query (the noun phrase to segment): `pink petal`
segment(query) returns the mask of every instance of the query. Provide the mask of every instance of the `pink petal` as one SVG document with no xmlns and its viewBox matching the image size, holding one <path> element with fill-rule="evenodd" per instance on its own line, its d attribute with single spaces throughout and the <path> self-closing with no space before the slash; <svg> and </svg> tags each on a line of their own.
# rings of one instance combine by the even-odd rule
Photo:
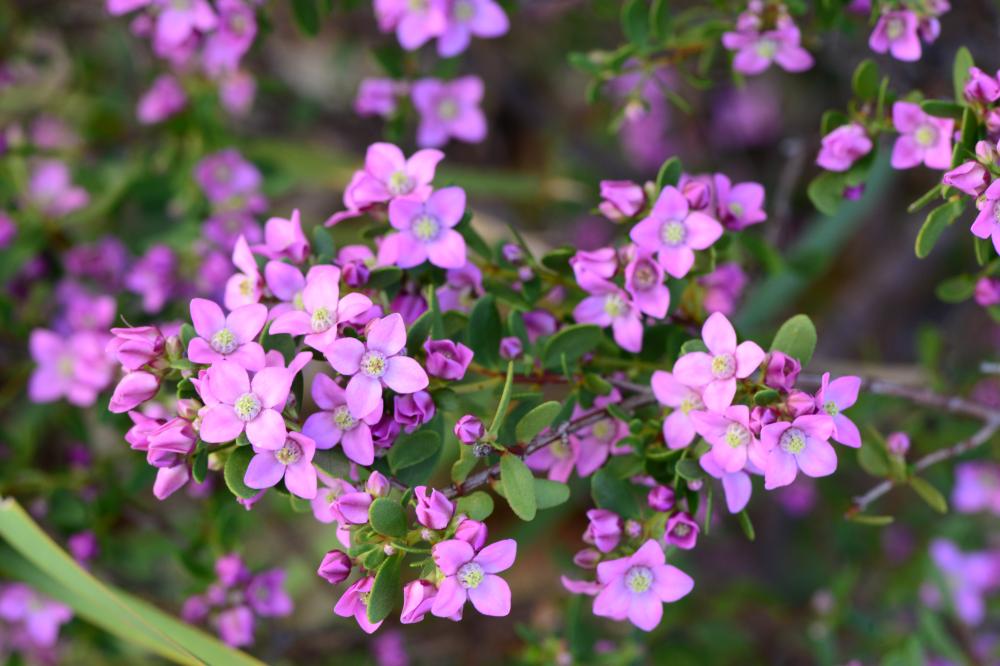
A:
<svg viewBox="0 0 1000 666">
<path fill-rule="evenodd" d="M 406 344 L 406 327 L 402 317 L 399 313 L 393 313 L 383 318 L 375 321 L 368 330 L 367 337 L 367 349 L 379 351 L 387 356 L 392 356 L 398 353 Z"/>
<path fill-rule="evenodd" d="M 321 308 L 326 308 L 331 316 L 336 311 L 339 298 L 339 284 L 340 274 L 338 270 L 336 273 L 324 272 L 315 277 L 311 273 L 305 287 L 302 292 L 302 300 L 305 310 L 311 313 Z"/>
<path fill-rule="evenodd" d="M 332 448 L 340 442 L 344 433 L 335 425 L 332 412 L 321 411 L 310 415 L 303 424 L 302 433 L 314 440 L 318 449 L 326 450 Z"/>
<path fill-rule="evenodd" d="M 291 310 L 280 315 L 273 321 L 268 331 L 268 335 L 275 334 L 281 334 L 300 335 L 307 334 L 312 332 L 311 321 L 310 315 L 303 311 L 299 310 Z"/>
<path fill-rule="evenodd" d="M 226 318 L 225 325 L 235 336 L 241 344 L 253 340 L 261 331 L 267 318 L 267 307 L 261 304 L 249 304 L 236 309 Z"/>
<path fill-rule="evenodd" d="M 314 499 L 317 493 L 317 479 L 316 470 L 310 461 L 301 460 L 298 463 L 288 466 L 285 471 L 285 483 L 286 487 L 290 493 L 304 499 Z"/>
<path fill-rule="evenodd" d="M 794 456 L 778 448 L 774 448 L 769 455 L 767 461 L 767 466 L 765 470 L 765 489 L 770 490 L 789 485 L 795 480 L 798 470 L 798 466 Z"/>
<path fill-rule="evenodd" d="M 484 615 L 490 616 L 501 617 L 508 615 L 511 608 L 511 594 L 509 586 L 505 580 L 496 575 L 486 574 L 477 587 L 468 589 L 469 599 L 477 610 Z"/>
<path fill-rule="evenodd" d="M 454 576 L 448 576 L 440 583 L 431 608 L 431 612 L 434 616 L 447 618 L 453 616 L 461 610 L 465 603 L 468 597 L 466 590 L 460 585 Z"/>
<path fill-rule="evenodd" d="M 509 569 L 515 561 L 517 549 L 517 544 L 515 540 L 511 539 L 506 539 L 489 545 L 483 548 L 472 560 L 480 564 L 485 572 L 491 574 L 495 574 Z"/>
<path fill-rule="evenodd" d="M 382 388 L 379 380 L 360 374 L 356 374 L 351 379 L 346 388 L 346 398 L 350 413 L 355 418 L 362 418 L 373 410 L 382 397 Z"/>
<path fill-rule="evenodd" d="M 678 359 L 675 363 L 673 369 L 673 375 L 676 380 L 690 387 L 698 387 L 706 385 L 714 380 L 711 368 L 712 358 L 709 354 L 702 352 L 689 352 Z"/>
<path fill-rule="evenodd" d="M 862 444 L 861 435 L 855 423 L 841 413 L 834 417 L 835 431 L 832 438 L 841 444 L 854 448 L 859 448 Z"/>
<path fill-rule="evenodd" d="M 209 364 L 223 360 L 222 355 L 215 351 L 205 339 L 201 337 L 196 337 L 191 339 L 188 346 L 187 355 L 189 360 L 195 363 L 204 364 Z"/>
<path fill-rule="evenodd" d="M 683 195 L 676 187 L 667 185 L 661 192 L 652 210 L 652 215 L 661 222 L 674 220 L 679 221 L 683 220 L 688 216 L 689 204 L 687 200 Z M 659 224 L 656 232 L 659 233 Z"/>
<path fill-rule="evenodd" d="M 628 613 L 632 598 L 625 586 L 623 578 L 619 576 L 610 581 L 594 599 L 593 608 L 593 613 L 598 616 L 607 617 L 617 620 L 625 619 Z"/>
<path fill-rule="evenodd" d="M 650 631 L 656 627 L 662 619 L 663 609 L 662 603 L 651 590 L 641 594 L 633 595 L 628 611 L 628 619 L 635 626 L 645 631 Z"/>
<path fill-rule="evenodd" d="M 343 388 L 338 385 L 333 379 L 326 375 L 321 373 L 314 376 L 311 391 L 312 398 L 319 408 L 326 410 L 334 410 L 337 406 L 345 404 L 346 400 Z"/>
<path fill-rule="evenodd" d="M 691 577 L 676 567 L 668 564 L 663 564 L 652 568 L 654 575 L 653 591 L 661 602 L 672 603 L 684 597 L 693 590 L 694 582 Z"/>
<path fill-rule="evenodd" d="M 462 268 L 466 263 L 467 259 L 465 242 L 460 233 L 451 229 L 443 229 L 438 238 L 434 242 L 426 244 L 426 250 L 428 258 L 433 265 L 447 269 Z"/>
<path fill-rule="evenodd" d="M 649 539 L 630 557 L 630 565 L 640 565 L 652 568 L 665 564 L 665 555 L 657 540 Z"/>
<path fill-rule="evenodd" d="M 920 164 L 923 159 L 923 151 L 912 135 L 900 135 L 894 144 L 891 159 L 891 166 L 896 169 L 906 169 L 914 167 Z"/>
<path fill-rule="evenodd" d="M 202 440 L 211 443 L 223 443 L 235 440 L 244 429 L 244 423 L 235 414 L 231 405 L 218 403 L 207 408 L 203 413 L 199 433 Z"/>
<path fill-rule="evenodd" d="M 681 411 L 677 410 L 665 418 L 663 425 L 663 434 L 668 448 L 673 449 L 683 448 L 689 445 L 694 439 L 696 432 L 690 418 Z"/>
<path fill-rule="evenodd" d="M 190 302 L 190 312 L 193 326 L 198 335 L 204 338 L 209 339 L 226 324 L 226 318 L 220 306 L 211 300 L 196 298 Z"/>
<path fill-rule="evenodd" d="M 823 396 L 824 401 L 833 401 L 836 406 L 841 410 L 849 408 L 855 404 L 861 387 L 861 381 L 860 377 L 854 376 L 844 376 L 830 382 L 825 389 Z"/>
<path fill-rule="evenodd" d="M 680 246 L 676 247 L 662 247 L 657 254 L 657 261 L 670 276 L 680 279 L 687 275 L 695 261 L 695 255 L 692 249 L 685 246 Z"/>
<path fill-rule="evenodd" d="M 209 384 L 212 394 L 221 401 L 232 405 L 241 396 L 250 390 L 250 382 L 247 370 L 232 361 L 222 361 L 212 365 L 209 371 Z"/>
<path fill-rule="evenodd" d="M 236 363 L 251 371 L 260 371 L 266 364 L 266 356 L 263 347 L 259 344 L 255 342 L 246 342 L 233 353 L 227 356 L 226 359 Z"/>
<path fill-rule="evenodd" d="M 341 440 L 341 444 L 345 454 L 351 461 L 360 465 L 368 466 L 372 464 L 374 460 L 374 448 L 372 436 L 370 428 L 366 425 L 358 425 L 357 427 L 344 433 Z"/>
<path fill-rule="evenodd" d="M 717 220 L 699 212 L 692 212 L 686 219 L 684 223 L 686 230 L 685 244 L 692 249 L 703 250 L 715 243 L 722 235 L 724 230 L 722 225 Z"/>
<path fill-rule="evenodd" d="M 723 411 L 731 405 L 736 393 L 737 383 L 735 378 L 721 380 L 715 380 L 706 385 L 702 395 L 704 403 L 710 410 L 717 411 Z"/>
<path fill-rule="evenodd" d="M 343 296 L 340 300 L 337 306 L 337 321 L 340 322 L 350 321 L 371 308 L 373 304 L 369 297 L 359 293 L 350 293 Z"/>
<path fill-rule="evenodd" d="M 736 353 L 737 348 L 737 339 L 735 330 L 724 314 L 715 311 L 706 321 L 702 329 L 703 340 L 711 353 L 715 355 Z"/>
<path fill-rule="evenodd" d="M 416 185 L 428 185 L 433 181 L 437 164 L 444 158 L 444 153 L 438 150 L 432 149 L 426 149 L 418 151 L 407 160 L 406 169 L 409 176 L 414 179 Z"/>
<path fill-rule="evenodd" d="M 658 402 L 664 405 L 678 408 L 691 390 L 682 384 L 674 378 L 673 374 L 666 371 L 658 370 L 653 372 L 651 379 L 651 387 Z"/>
<path fill-rule="evenodd" d="M 736 377 L 740 379 L 746 378 L 756 370 L 762 362 L 766 354 L 759 345 L 751 341 L 746 341 L 738 345 L 735 353 L 737 365 Z"/>
<path fill-rule="evenodd" d="M 823 477 L 832 474 L 837 469 L 837 459 L 835 451 L 828 441 L 807 437 L 805 448 L 798 454 L 797 459 L 798 466 L 805 475 L 812 477 Z"/>
<path fill-rule="evenodd" d="M 424 203 L 413 199 L 408 199 L 396 198 L 391 201 L 388 208 L 389 220 L 393 228 L 403 231 L 410 229 L 413 220 L 424 212 Z"/>
<path fill-rule="evenodd" d="M 826 414 L 813 414 L 796 418 L 793 425 L 802 429 L 808 435 L 816 439 L 825 440 L 829 439 L 832 435 L 835 426 L 832 418 Z"/>
<path fill-rule="evenodd" d="M 365 170 L 380 181 L 387 182 L 394 173 L 405 169 L 406 163 L 404 154 L 398 147 L 389 143 L 380 142 L 370 145 L 367 151 L 365 161 Z"/>
<path fill-rule="evenodd" d="M 273 453 L 269 451 L 256 453 L 251 460 L 246 471 L 244 482 L 249 488 L 260 489 L 273 487 L 280 481 L 285 472 L 285 466 L 278 462 Z"/>
<path fill-rule="evenodd" d="M 388 387 L 397 393 L 405 394 L 414 393 L 427 387 L 429 382 L 427 374 L 417 361 L 409 357 L 401 356 L 393 356 L 387 360 L 386 373 L 380 378 Z"/>
<path fill-rule="evenodd" d="M 654 250 L 659 249 L 662 245 L 660 230 L 663 223 L 662 220 L 656 217 L 647 217 L 635 225 L 630 232 L 630 237 L 635 244 L 643 248 L 650 250 Z"/>
<path fill-rule="evenodd" d="M 466 205 L 466 193 L 461 187 L 445 187 L 434 192 L 425 204 L 427 212 L 436 218 L 443 226 L 451 228 L 458 224 L 464 214 Z"/>
<path fill-rule="evenodd" d="M 435 563 L 447 577 L 455 575 L 460 567 L 473 560 L 475 553 L 472 547 L 468 542 L 458 539 L 450 539 L 439 543 L 433 546 L 432 553 Z"/>
<path fill-rule="evenodd" d="M 256 373 L 251 383 L 251 389 L 260 399 L 263 407 L 283 409 L 289 393 L 293 377 L 289 370 L 283 367 L 271 367 L 264 368 Z"/>
<path fill-rule="evenodd" d="M 738 513 L 744 509 L 750 498 L 752 491 L 752 483 L 749 475 L 743 472 L 726 474 L 722 477 L 722 481 L 727 507 L 730 513 Z"/>
<path fill-rule="evenodd" d="M 246 432 L 248 440 L 258 449 L 277 450 L 283 446 L 287 436 L 287 430 L 283 419 L 279 413 L 272 409 L 263 409 L 255 420 L 246 423 Z"/>
<path fill-rule="evenodd" d="M 748 454 L 748 446 L 743 446 L 733 447 L 723 442 L 718 442 L 713 445 L 711 453 L 715 460 L 726 473 L 733 473 L 738 472 L 743 469 L 746 463 Z"/>
<path fill-rule="evenodd" d="M 365 352 L 365 345 L 359 339 L 341 337 L 334 342 L 323 352 L 335 371 L 344 375 L 354 375 L 359 372 L 361 358 Z"/>
</svg>

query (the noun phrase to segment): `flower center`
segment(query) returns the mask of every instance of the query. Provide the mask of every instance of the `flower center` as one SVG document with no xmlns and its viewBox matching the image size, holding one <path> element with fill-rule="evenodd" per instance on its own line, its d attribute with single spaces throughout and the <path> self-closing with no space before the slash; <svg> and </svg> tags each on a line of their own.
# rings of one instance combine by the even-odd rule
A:
<svg viewBox="0 0 1000 666">
<path fill-rule="evenodd" d="M 282 448 L 275 453 L 275 457 L 281 464 L 286 466 L 291 465 L 297 462 L 302 458 L 303 452 L 301 446 L 296 442 L 289 438 L 285 442 Z"/>
<path fill-rule="evenodd" d="M 408 193 L 413 190 L 414 182 L 404 171 L 395 171 L 390 177 L 387 186 L 388 191 L 394 196 L 400 196 Z"/>
<path fill-rule="evenodd" d="M 445 99 L 440 101 L 437 108 L 437 113 L 440 119 L 445 120 L 452 120 L 457 116 L 458 110 L 458 105 L 453 99 Z"/>
<path fill-rule="evenodd" d="M 653 579 L 652 571 L 648 567 L 642 566 L 633 566 L 626 572 L 625 579 L 625 583 L 629 590 L 636 594 L 644 593 L 652 587 Z"/>
<path fill-rule="evenodd" d="M 623 316 L 627 310 L 627 305 L 622 297 L 618 293 L 614 293 L 607 296 L 604 303 L 604 309 L 607 314 L 614 319 Z"/>
<path fill-rule="evenodd" d="M 475 589 L 480 585 L 484 578 L 484 572 L 481 566 L 475 562 L 468 562 L 461 567 L 457 573 L 458 580 L 461 586 L 466 589 Z"/>
<path fill-rule="evenodd" d="M 682 244 L 686 236 L 686 229 L 682 221 L 672 220 L 662 224 L 660 231 L 660 237 L 663 244 L 672 247 L 676 247 Z"/>
<path fill-rule="evenodd" d="M 994 221 L 998 224 L 1000 224 L 1000 201 L 998 201 L 993 203 L 993 215 Z"/>
<path fill-rule="evenodd" d="M 426 214 L 422 214 L 413 221 L 411 228 L 413 235 L 419 240 L 425 242 L 433 241 L 439 235 L 440 229 L 440 224 L 436 218 Z"/>
<path fill-rule="evenodd" d="M 380 352 L 374 350 L 370 350 L 363 355 L 360 364 L 360 369 L 366 376 L 377 378 L 382 376 L 386 370 L 386 360 L 385 355 Z"/>
<path fill-rule="evenodd" d="M 781 449 L 790 454 L 797 455 L 802 452 L 805 447 L 806 441 L 805 433 L 799 428 L 793 427 L 786 430 L 781 436 L 779 442 Z"/>
<path fill-rule="evenodd" d="M 327 307 L 320 307 L 313 312 L 311 318 L 311 327 L 314 333 L 321 333 L 326 331 L 333 325 L 333 318 Z"/>
<path fill-rule="evenodd" d="M 734 202 L 729 204 L 728 208 L 732 215 L 736 217 L 740 217 L 744 214 L 745 210 L 743 204 L 736 202 Z"/>
<path fill-rule="evenodd" d="M 727 428 L 724 435 L 724 440 L 727 445 L 733 448 L 738 448 L 747 445 L 750 439 L 750 434 L 747 428 L 738 423 L 731 423 Z"/>
<path fill-rule="evenodd" d="M 251 391 L 240 396 L 233 405 L 234 411 L 239 419 L 245 422 L 253 421 L 260 413 L 262 408 L 262 403 L 258 396 Z"/>
<path fill-rule="evenodd" d="M 366 607 L 368 606 L 371 594 L 370 590 L 365 592 L 358 592 L 358 600 L 362 605 Z"/>
<path fill-rule="evenodd" d="M 677 523 L 671 531 L 673 536 L 683 538 L 689 535 L 691 530 L 689 526 L 685 523 Z"/>
<path fill-rule="evenodd" d="M 905 31 L 905 24 L 900 18 L 892 18 L 887 20 L 886 27 L 886 35 L 891 40 L 895 40 L 901 37 Z"/>
<path fill-rule="evenodd" d="M 919 145 L 926 148 L 934 144 L 937 138 L 937 130 L 932 124 L 922 124 L 917 129 L 914 134 L 915 139 Z"/>
<path fill-rule="evenodd" d="M 736 370 L 736 360 L 733 354 L 726 353 L 717 355 L 712 359 L 711 366 L 711 372 L 716 379 L 728 379 L 734 377 Z"/>
<path fill-rule="evenodd" d="M 656 285 L 657 281 L 657 272 L 651 264 L 647 261 L 643 260 L 637 266 L 633 276 L 633 281 L 635 286 L 638 290 L 645 291 L 650 289 Z"/>
<path fill-rule="evenodd" d="M 602 419 L 593 425 L 591 431 L 594 437 L 600 441 L 605 442 L 611 439 L 615 432 L 612 421 L 609 419 Z"/>
<path fill-rule="evenodd" d="M 679 407 L 680 411 L 684 414 L 689 414 L 691 411 L 704 409 L 704 404 L 701 397 L 698 393 L 691 391 L 682 401 Z"/>
<path fill-rule="evenodd" d="M 757 43 L 755 49 L 756 53 L 761 57 L 768 59 L 773 58 L 777 50 L 777 44 L 772 40 L 768 39 L 764 39 Z"/>
<path fill-rule="evenodd" d="M 570 456 L 570 451 L 564 439 L 558 439 L 550 446 L 550 450 L 553 456 L 558 459 L 564 459 Z"/>
<path fill-rule="evenodd" d="M 826 401 L 823 406 L 824 411 L 833 418 L 839 414 L 839 409 L 835 402 L 831 401 Z"/>
<path fill-rule="evenodd" d="M 454 4 L 453 11 L 453 15 L 456 20 L 462 22 L 470 21 L 475 16 L 474 6 L 470 2 L 463 0 L 459 0 Z"/>
<path fill-rule="evenodd" d="M 229 329 L 223 328 L 216 332 L 211 338 L 210 345 L 217 353 L 225 355 L 233 353 L 237 349 L 238 345 L 236 337 Z"/>
<path fill-rule="evenodd" d="M 71 378 L 75 375 L 75 363 L 73 357 L 65 354 L 64 356 L 60 357 L 57 363 L 58 373 L 64 377 Z"/>
<path fill-rule="evenodd" d="M 255 281 L 248 277 L 240 282 L 239 289 L 242 295 L 248 297 L 252 295 L 254 288 L 254 282 Z"/>
<path fill-rule="evenodd" d="M 349 408 L 345 405 L 341 405 L 336 408 L 333 413 L 333 419 L 336 426 L 343 431 L 348 431 L 353 429 L 358 425 L 359 421 L 350 415 Z"/>
<path fill-rule="evenodd" d="M 293 307 L 297 310 L 304 310 L 304 303 L 302 293 L 301 291 L 296 293 L 293 297 L 292 301 Z"/>
</svg>

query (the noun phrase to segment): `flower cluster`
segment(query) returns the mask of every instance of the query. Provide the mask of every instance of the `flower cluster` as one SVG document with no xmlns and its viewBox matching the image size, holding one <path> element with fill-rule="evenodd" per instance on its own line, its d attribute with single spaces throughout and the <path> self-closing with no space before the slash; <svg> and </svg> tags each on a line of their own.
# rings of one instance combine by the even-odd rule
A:
<svg viewBox="0 0 1000 666">
<path fill-rule="evenodd" d="M 3 638 L 0 654 L 7 658 L 14 652 L 30 663 L 53 664 L 59 663 L 57 644 L 61 627 L 73 618 L 73 612 L 68 606 L 44 596 L 25 583 L 7 583 L 0 586 L 0 634 Z"/>
<path fill-rule="evenodd" d="M 939 17 L 951 9 L 949 0 L 905 0 L 897 5 L 886 3 L 870 36 L 869 43 L 870 48 L 877 53 L 889 53 L 895 58 L 902 61 L 918 61 L 922 54 L 922 42 L 929 45 L 938 39 L 941 30 Z"/>
<path fill-rule="evenodd" d="M 375 0 L 374 7 L 380 30 L 385 33 L 394 32 L 401 46 L 407 50 L 416 50 L 431 40 L 437 39 L 437 51 L 440 56 L 448 58 L 458 55 L 467 49 L 472 36 L 483 38 L 495 38 L 506 34 L 509 28 L 509 20 L 501 6 L 492 0 L 430 0 L 426 2 L 414 3 L 403 0 Z"/>
<path fill-rule="evenodd" d="M 252 645 L 254 641 L 255 626 L 259 618 L 287 617 L 293 611 L 293 602 L 284 589 L 285 573 L 281 568 L 252 573 L 237 554 L 228 554 L 217 559 L 215 566 L 216 579 L 204 593 L 186 598 L 180 615 L 186 622 L 194 624 L 208 624 L 214 628 L 225 643 L 234 647 L 242 647 Z"/>
<path fill-rule="evenodd" d="M 801 35 L 799 29 L 783 4 L 774 5 L 761 0 L 750 0 L 746 9 L 737 19 L 734 31 L 726 32 L 721 39 L 726 49 L 734 52 L 733 67 L 738 72 L 749 75 L 760 74 L 774 63 L 788 72 L 801 72 L 810 69 L 814 62 L 813 58 L 801 45 Z"/>
</svg>

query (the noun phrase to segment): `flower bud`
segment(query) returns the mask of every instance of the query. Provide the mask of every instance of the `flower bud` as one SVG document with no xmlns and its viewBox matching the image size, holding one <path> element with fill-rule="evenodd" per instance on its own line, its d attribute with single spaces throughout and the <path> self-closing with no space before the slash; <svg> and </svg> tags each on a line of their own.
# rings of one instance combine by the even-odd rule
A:
<svg viewBox="0 0 1000 666">
<path fill-rule="evenodd" d="M 518 245 L 514 243 L 505 243 L 501 249 L 502 255 L 507 262 L 514 264 L 520 263 L 523 259 L 524 256 L 522 248 Z"/>
<path fill-rule="evenodd" d="M 601 560 L 602 555 L 599 551 L 592 548 L 587 548 L 577 552 L 574 556 L 573 561 L 579 567 L 587 569 L 594 569 Z"/>
<path fill-rule="evenodd" d="M 320 565 L 317 571 L 318 575 L 331 584 L 337 584 L 345 580 L 349 577 L 352 568 L 350 558 L 343 552 L 336 550 L 331 550 L 324 556 Z"/>
<path fill-rule="evenodd" d="M 463 378 L 473 357 L 473 351 L 462 344 L 447 340 L 434 340 L 428 339 L 423 346 L 427 356 L 425 366 L 429 375 L 449 380 L 459 380 Z"/>
<path fill-rule="evenodd" d="M 480 419 L 470 414 L 466 414 L 459 419 L 455 425 L 454 429 L 454 433 L 458 440 L 464 444 L 473 444 L 480 440 L 485 434 L 486 430 L 484 425 Z"/>
<path fill-rule="evenodd" d="M 973 197 L 978 197 L 986 188 L 989 183 L 989 175 L 984 166 L 976 161 L 968 161 L 945 173 L 941 181 Z"/>
<path fill-rule="evenodd" d="M 698 525 L 687 513 L 677 513 L 668 520 L 664 536 L 667 543 L 677 546 L 679 548 L 687 550 L 694 548 L 696 543 L 699 531 Z"/>
<path fill-rule="evenodd" d="M 666 512 L 673 508 L 675 501 L 675 494 L 672 488 L 664 485 L 655 485 L 649 492 L 647 496 L 647 503 L 654 511 Z"/>
<path fill-rule="evenodd" d="M 391 489 L 391 484 L 387 477 L 377 471 L 373 471 L 366 482 L 365 489 L 372 497 L 378 498 L 387 496 Z"/>
<path fill-rule="evenodd" d="M 798 360 L 779 351 L 773 351 L 768 357 L 764 382 L 770 388 L 786 392 L 791 391 L 801 370 L 801 364 Z"/>
<path fill-rule="evenodd" d="M 786 403 L 790 413 L 793 418 L 804 415 L 815 413 L 815 398 L 810 394 L 800 391 L 793 390 L 788 397 Z"/>
<path fill-rule="evenodd" d="M 126 328 L 112 328 L 111 332 L 115 337 L 108 343 L 107 349 L 125 369 L 131 371 L 136 370 L 162 356 L 165 348 L 165 340 L 158 328 L 151 326 Z"/>
<path fill-rule="evenodd" d="M 981 277 L 977 282 L 975 286 L 974 296 L 976 303 L 983 307 L 988 307 L 1000 304 L 1000 278 Z"/>
<path fill-rule="evenodd" d="M 454 537 L 467 542 L 471 545 L 475 551 L 479 551 L 483 546 L 488 536 L 488 531 L 487 527 L 484 523 L 466 518 L 461 520 L 456 529 Z"/>
<path fill-rule="evenodd" d="M 646 197 L 642 187 L 632 181 L 600 181 L 600 195 L 602 200 L 598 207 L 601 213 L 612 222 L 618 222 L 625 218 L 634 216 L 645 205 Z"/>
<path fill-rule="evenodd" d="M 415 491 L 415 497 L 417 501 L 416 513 L 420 524 L 435 530 L 445 529 L 454 513 L 454 504 L 441 492 L 435 489 L 430 489 L 425 486 L 416 486 Z"/>
<path fill-rule="evenodd" d="M 123 413 L 131 410 L 154 397 L 159 390 L 160 378 L 148 372 L 142 371 L 132 371 L 123 377 L 116 387 L 109 404 L 109 410 L 114 413 Z"/>
<path fill-rule="evenodd" d="M 523 352 L 523 346 L 520 338 L 513 336 L 509 336 L 501 339 L 500 344 L 500 356 L 506 360 L 514 360 L 520 357 Z"/>
<path fill-rule="evenodd" d="M 612 511 L 601 509 L 592 509 L 587 512 L 589 523 L 584 539 L 586 541 L 591 541 L 601 552 L 606 553 L 614 549 L 619 543 L 622 532 L 622 522 L 620 517 Z"/>
<path fill-rule="evenodd" d="M 886 442 L 887 448 L 890 454 L 902 457 L 906 455 L 910 447 L 910 439 L 906 432 L 897 431 L 890 434 L 887 438 Z"/>
<path fill-rule="evenodd" d="M 406 432 L 411 432 L 434 417 L 436 410 L 432 396 L 426 391 L 422 390 L 409 394 L 397 394 L 394 398 L 394 419 L 403 426 Z"/>
</svg>

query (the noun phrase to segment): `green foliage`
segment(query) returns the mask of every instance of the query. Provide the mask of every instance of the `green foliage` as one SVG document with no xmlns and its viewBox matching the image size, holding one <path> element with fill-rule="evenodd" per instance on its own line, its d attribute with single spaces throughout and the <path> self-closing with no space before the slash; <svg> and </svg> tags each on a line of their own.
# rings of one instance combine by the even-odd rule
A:
<svg viewBox="0 0 1000 666">
<path fill-rule="evenodd" d="M 924 258 L 928 256 L 940 238 L 945 229 L 955 221 L 964 211 L 967 201 L 963 199 L 955 199 L 942 204 L 931 211 L 926 218 L 916 238 L 915 251 L 917 257 Z"/>
<path fill-rule="evenodd" d="M 512 454 L 506 454 L 501 457 L 500 464 L 500 477 L 505 497 L 513 512 L 521 519 L 527 521 L 533 520 L 538 509 L 535 493 L 535 480 L 531 471 L 520 457 Z"/>
<path fill-rule="evenodd" d="M 558 401 L 548 401 L 533 408 L 516 424 L 516 435 L 517 441 L 525 444 L 529 442 L 544 429 L 549 426 L 560 411 L 562 406 Z"/>
<path fill-rule="evenodd" d="M 254 454 L 249 446 L 239 446 L 232 450 L 225 464 L 224 471 L 224 480 L 230 491 L 239 498 L 250 499 L 257 495 L 261 491 L 248 487 L 244 482 L 248 465 Z"/>
<path fill-rule="evenodd" d="M 800 361 L 804 367 L 811 361 L 817 342 L 817 333 L 814 325 L 808 315 L 798 314 L 789 319 L 780 327 L 773 340 L 770 349 L 772 351 L 780 351 Z"/>
<path fill-rule="evenodd" d="M 384 536 L 399 538 L 405 535 L 407 526 L 405 511 L 398 501 L 383 497 L 374 499 L 369 508 L 369 521 L 373 529 L 378 533 Z"/>
</svg>

